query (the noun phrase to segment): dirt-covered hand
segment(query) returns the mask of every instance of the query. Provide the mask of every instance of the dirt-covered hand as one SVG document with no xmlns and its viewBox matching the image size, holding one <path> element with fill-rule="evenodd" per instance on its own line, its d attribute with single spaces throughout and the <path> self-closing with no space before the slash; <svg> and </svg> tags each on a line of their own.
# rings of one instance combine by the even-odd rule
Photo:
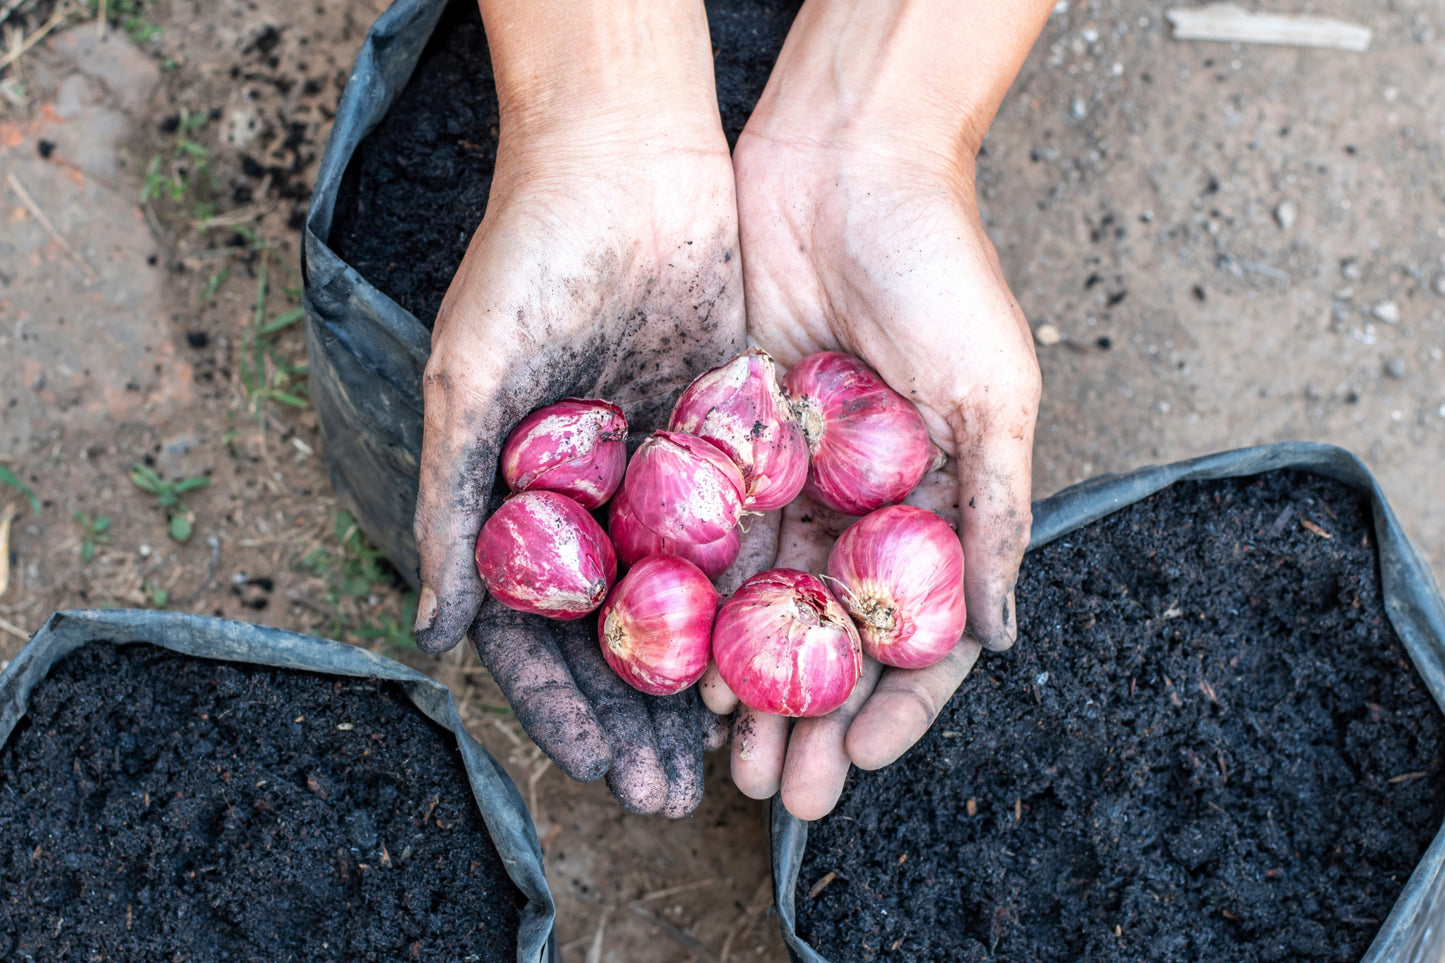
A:
<svg viewBox="0 0 1445 963">
<path fill-rule="evenodd" d="M 891 763 L 922 735 L 984 648 L 1007 649 L 1017 635 L 1012 591 L 1030 530 L 1031 450 L 1041 387 L 1030 330 L 1004 279 L 973 202 L 971 169 L 922 163 L 863 148 L 791 142 L 749 127 L 735 152 L 749 337 L 787 366 L 809 353 L 838 349 L 858 356 L 919 408 L 934 441 L 950 458 L 910 499 L 956 521 L 965 553 L 966 635 L 944 661 L 922 670 L 884 669 L 870 659 L 852 699 L 827 717 L 791 722 L 741 709 L 734 733 L 733 779 L 744 792 L 763 798 L 779 790 L 789 811 L 806 820 L 828 813 L 841 791 L 850 764 L 872 769 Z M 802 500 L 783 513 L 777 565 L 823 572 L 832 542 L 849 521 Z M 723 712 L 732 704 L 724 689 L 711 684 L 703 689 L 711 707 Z"/>
<path fill-rule="evenodd" d="M 564 397 L 606 398 L 624 407 L 634 439 L 664 424 L 671 405 L 692 377 L 742 350 L 744 335 L 732 168 L 715 109 L 695 124 L 570 124 L 509 136 L 505 124 L 488 209 L 438 313 L 424 383 L 424 437 L 416 528 L 422 586 L 415 638 L 425 652 L 447 651 L 470 631 L 480 657 L 493 674 L 529 734 L 566 773 L 584 781 L 606 775 L 615 794 L 629 810 L 680 815 L 692 810 L 701 794 L 701 756 L 709 717 L 692 692 L 667 699 L 650 699 L 629 688 L 603 663 L 593 616 L 565 624 L 511 611 L 486 596 L 472 557 L 479 530 L 506 490 L 497 480 L 497 454 L 509 430 L 529 411 Z"/>
</svg>

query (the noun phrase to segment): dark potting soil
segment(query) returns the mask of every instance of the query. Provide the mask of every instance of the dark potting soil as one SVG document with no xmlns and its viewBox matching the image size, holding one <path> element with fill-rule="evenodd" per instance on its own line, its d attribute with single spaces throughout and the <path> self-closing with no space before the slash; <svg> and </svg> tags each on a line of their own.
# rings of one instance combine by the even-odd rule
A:
<svg viewBox="0 0 1445 963">
<path fill-rule="evenodd" d="M 1174 961 L 1359 960 L 1445 816 L 1445 723 L 1384 616 L 1367 504 L 1344 487 L 1312 476 L 1279 473 L 1250 479 L 1181 484 L 1028 555 L 1018 588 L 1020 640 L 1008 654 L 984 657 L 925 737 L 900 763 L 876 773 L 854 772 L 835 812 L 810 827 L 797 893 L 799 934 L 831 961 Z"/>
<path fill-rule="evenodd" d="M 91 645 L 66 656 L 34 690 L 29 711 L 0 752 L 0 960 L 222 961 L 515 961 L 521 895 L 508 876 L 481 820 L 453 737 L 426 719 L 395 684 L 188 658 L 148 645 Z"/>
<path fill-rule="evenodd" d="M 381 123 L 361 142 L 342 180 L 328 244 L 346 262 L 430 328 L 448 286 L 485 211 L 497 154 L 498 102 L 485 38 L 476 0 L 454 0 L 448 6 L 406 87 Z M 761 93 L 801 0 L 708 0 L 707 9 L 722 122 L 730 144 L 734 143 Z"/>
</svg>

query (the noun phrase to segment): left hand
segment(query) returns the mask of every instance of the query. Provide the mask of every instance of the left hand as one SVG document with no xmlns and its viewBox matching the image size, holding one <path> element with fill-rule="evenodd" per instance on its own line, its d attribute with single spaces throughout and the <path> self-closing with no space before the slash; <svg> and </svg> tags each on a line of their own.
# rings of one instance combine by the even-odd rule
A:
<svg viewBox="0 0 1445 963">
<path fill-rule="evenodd" d="M 918 671 L 886 668 L 867 658 L 861 680 L 845 705 L 827 716 L 794 721 L 741 708 L 713 670 L 702 685 L 704 699 L 715 713 L 736 708 L 732 779 L 745 794 L 762 799 L 781 791 L 783 804 L 798 818 L 816 819 L 833 809 L 851 764 L 870 770 L 890 764 L 920 738 L 969 672 L 982 648 L 1006 649 L 1017 635 L 1013 588 L 1030 533 L 1031 452 L 1041 387 L 1030 329 L 1008 287 L 973 201 L 972 161 L 897 149 L 897 144 L 792 138 L 755 114 L 734 152 L 749 338 L 787 367 L 814 351 L 841 350 L 861 358 L 920 410 L 934 442 L 950 457 L 943 470 L 932 473 L 909 500 L 957 522 L 965 554 L 966 635 L 943 661 Z M 833 540 L 850 521 L 803 498 L 783 512 L 776 565 L 823 572 Z"/>
</svg>

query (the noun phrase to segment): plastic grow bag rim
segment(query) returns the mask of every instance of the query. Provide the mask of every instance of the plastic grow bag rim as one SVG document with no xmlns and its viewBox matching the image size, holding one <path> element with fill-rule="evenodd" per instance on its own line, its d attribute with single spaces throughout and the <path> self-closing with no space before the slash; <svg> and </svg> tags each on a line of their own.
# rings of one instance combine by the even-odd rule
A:
<svg viewBox="0 0 1445 963">
<path fill-rule="evenodd" d="M 264 626 L 184 613 L 143 610 L 67 610 L 52 614 L 0 676 L 0 743 L 4 742 L 27 711 L 30 694 L 62 657 L 85 645 L 103 640 L 122 645 L 146 642 L 193 657 L 294 669 L 322 675 L 379 679 L 399 683 L 417 709 L 456 738 L 476 804 L 509 877 L 527 899 L 519 920 L 517 963 L 541 963 L 555 959 L 555 904 L 545 878 L 539 840 L 523 799 L 505 770 L 466 730 L 449 687 L 397 661 L 350 645 Z"/>
<path fill-rule="evenodd" d="M 366 312 L 391 342 L 384 353 L 397 352 L 419 367 L 429 357 L 431 332 L 410 312 L 388 296 L 333 251 L 329 242 L 341 181 L 360 144 L 383 119 L 406 84 L 446 5 L 435 0 L 395 0 L 370 26 L 360 46 L 338 106 L 321 159 L 304 226 L 301 253 L 304 309 L 311 318 L 333 318 L 350 314 L 349 303 L 361 301 Z M 391 77 L 382 68 L 382 60 L 390 63 L 398 57 L 389 48 L 403 42 L 401 38 L 421 39 L 403 77 Z M 371 356 L 380 346 L 347 337 L 345 326 L 331 325 L 331 333 L 346 340 L 355 357 L 376 366 L 387 360 Z M 417 412 L 421 412 L 421 397 L 416 395 L 406 399 Z"/>
<path fill-rule="evenodd" d="M 1286 442 L 1227 451 L 1119 475 L 1102 475 L 1063 490 L 1035 504 L 1029 551 L 1040 547 L 1179 482 L 1253 476 L 1275 470 L 1299 470 L 1331 478 L 1369 493 L 1387 617 L 1434 700 L 1445 712 L 1445 603 L 1427 564 L 1402 529 L 1377 482 L 1357 455 L 1334 445 L 1304 442 Z M 1394 963 L 1425 958 L 1419 954 L 1430 943 L 1444 945 L 1445 918 L 1424 919 L 1430 909 L 1445 917 L 1445 829 L 1443 825 L 1421 858 L 1360 963 Z M 796 894 L 808 824 L 790 815 L 775 796 L 770 806 L 770 838 L 774 895 L 785 944 L 792 959 L 805 963 L 833 963 L 804 942 L 796 931 Z"/>
</svg>

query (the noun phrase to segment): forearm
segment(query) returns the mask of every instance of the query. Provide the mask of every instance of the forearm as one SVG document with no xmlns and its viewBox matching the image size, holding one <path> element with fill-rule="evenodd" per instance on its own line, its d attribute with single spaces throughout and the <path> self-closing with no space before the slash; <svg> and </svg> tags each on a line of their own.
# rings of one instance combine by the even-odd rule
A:
<svg viewBox="0 0 1445 963">
<path fill-rule="evenodd" d="M 502 139 L 588 129 L 613 129 L 623 138 L 682 129 L 690 133 L 703 120 L 718 125 L 711 50 L 702 0 L 479 0 L 498 90 Z"/>
<path fill-rule="evenodd" d="M 880 149 L 912 152 L 927 151 L 949 159 L 971 161 L 1004 96 L 1054 5 L 1052 0 L 807 0 L 794 24 L 756 113 L 752 133 L 786 139 L 863 140 Z"/>
</svg>

